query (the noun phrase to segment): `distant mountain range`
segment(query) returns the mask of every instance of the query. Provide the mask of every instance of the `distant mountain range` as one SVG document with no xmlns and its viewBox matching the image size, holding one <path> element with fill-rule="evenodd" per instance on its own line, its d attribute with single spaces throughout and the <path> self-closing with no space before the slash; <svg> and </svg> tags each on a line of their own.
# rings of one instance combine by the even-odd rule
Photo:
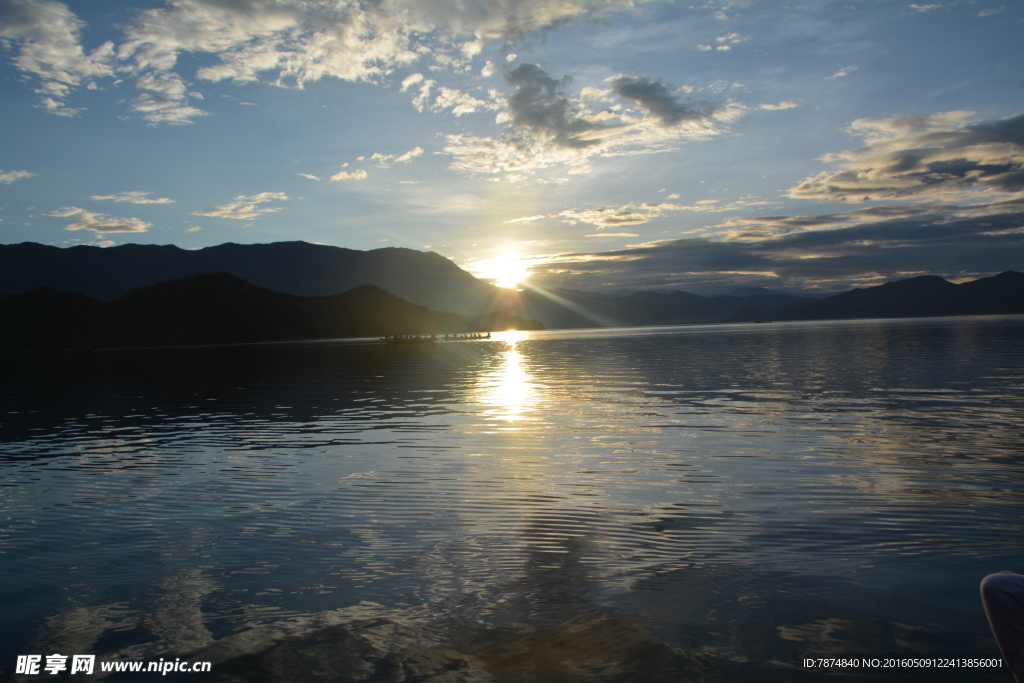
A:
<svg viewBox="0 0 1024 683">
<path fill-rule="evenodd" d="M 397 297 L 373 285 L 365 285 L 331 297 L 300 297 L 254 286 L 226 272 L 193 276 L 142 287 L 112 302 L 103 302 L 80 293 L 69 293 L 46 287 L 0 298 L 0 349 L 88 349 L 97 347 L 208 344 L 377 336 L 400 334 L 441 334 L 510 329 L 540 329 L 542 325 L 503 311 L 475 316 L 436 312 Z"/>
<path fill-rule="evenodd" d="M 922 276 L 820 298 L 799 297 L 760 288 L 741 288 L 723 296 L 703 296 L 686 292 L 638 292 L 606 294 L 532 288 L 514 294 L 480 281 L 437 253 L 395 248 L 362 251 L 297 242 L 248 245 L 228 244 L 191 251 L 172 246 L 128 245 L 106 248 L 79 246 L 64 249 L 30 243 L 0 246 L 0 344 L 8 348 L 39 346 L 73 330 L 86 330 L 95 344 L 207 343 L 227 341 L 381 335 L 398 332 L 470 330 L 514 325 L 559 328 L 788 320 L 1024 313 L 1024 274 L 1013 271 L 956 285 L 936 276 Z"/>
<path fill-rule="evenodd" d="M 522 292 L 517 313 L 541 321 L 550 328 L 573 327 L 658 325 L 722 322 L 750 322 L 760 320 L 800 320 L 901 317 L 1024 313 L 1024 273 L 1008 271 L 994 276 L 956 285 L 938 276 L 921 276 L 867 288 L 860 288 L 826 298 L 807 298 L 777 293 L 710 297 L 679 291 L 669 293 L 635 292 L 628 295 L 607 295 L 560 290 L 543 292 L 536 290 Z"/>
</svg>

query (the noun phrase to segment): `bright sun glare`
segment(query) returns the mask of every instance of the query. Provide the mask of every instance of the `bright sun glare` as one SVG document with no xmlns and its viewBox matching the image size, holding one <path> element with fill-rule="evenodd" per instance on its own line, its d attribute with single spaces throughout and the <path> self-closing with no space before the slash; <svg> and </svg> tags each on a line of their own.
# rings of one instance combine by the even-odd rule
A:
<svg viewBox="0 0 1024 683">
<path fill-rule="evenodd" d="M 509 289 L 514 289 L 526 279 L 529 273 L 527 266 L 519 261 L 507 258 L 497 258 L 477 262 L 472 268 L 482 278 L 492 281 L 496 286 Z"/>
</svg>

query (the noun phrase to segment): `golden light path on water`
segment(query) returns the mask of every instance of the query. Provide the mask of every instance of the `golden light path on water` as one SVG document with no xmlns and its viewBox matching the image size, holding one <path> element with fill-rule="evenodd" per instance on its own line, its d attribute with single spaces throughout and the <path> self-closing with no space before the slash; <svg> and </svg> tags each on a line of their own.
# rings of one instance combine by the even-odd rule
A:
<svg viewBox="0 0 1024 683">
<path fill-rule="evenodd" d="M 477 397 L 480 403 L 486 407 L 484 414 L 485 419 L 508 423 L 503 429 L 521 429 L 515 423 L 531 419 L 528 414 L 535 409 L 537 394 L 537 387 L 518 345 L 526 335 L 518 330 L 509 330 L 493 334 L 492 339 L 506 342 L 506 347 L 501 353 L 499 364 L 496 368 L 481 375 L 478 381 Z"/>
</svg>

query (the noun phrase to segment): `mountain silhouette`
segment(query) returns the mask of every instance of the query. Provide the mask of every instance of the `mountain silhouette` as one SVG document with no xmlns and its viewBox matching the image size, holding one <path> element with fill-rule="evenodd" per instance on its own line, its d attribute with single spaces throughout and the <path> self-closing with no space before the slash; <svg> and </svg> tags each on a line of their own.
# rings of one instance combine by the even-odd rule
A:
<svg viewBox="0 0 1024 683">
<path fill-rule="evenodd" d="M 101 302 L 84 295 L 42 288 L 0 299 L 0 349 L 87 349 L 99 347 L 238 343 L 411 334 L 442 334 L 509 329 L 541 329 L 541 324 L 501 312 L 473 316 L 438 312 L 406 301 L 370 284 L 329 297 L 301 297 L 254 286 L 241 278 L 224 272 L 181 278 L 142 287 L 112 302 Z"/>
<path fill-rule="evenodd" d="M 860 288 L 811 302 L 795 302 L 773 313 L 774 319 L 787 320 L 859 318 L 874 317 L 906 317 L 1024 313 L 1024 273 L 1007 271 L 997 275 L 959 284 L 955 284 L 936 276 L 920 276 L 866 288 Z"/>
<path fill-rule="evenodd" d="M 777 293 L 710 297 L 684 292 L 635 292 L 628 295 L 606 295 L 568 290 L 542 290 L 537 288 L 520 292 L 517 313 L 541 321 L 549 328 L 658 325 L 728 322 L 751 322 L 759 320 L 796 320 L 903 317 L 1024 313 L 1024 274 L 1012 270 L 998 275 L 956 285 L 938 276 L 921 276 L 866 288 L 861 288 L 824 298 L 807 298 Z"/>
<path fill-rule="evenodd" d="M 374 285 L 408 301 L 439 311 L 479 315 L 496 309 L 500 289 L 478 279 L 436 253 L 403 248 L 387 248 L 365 251 L 295 241 L 245 245 L 229 243 L 193 251 L 171 246 L 129 244 L 105 248 L 83 245 L 67 248 L 29 243 L 0 246 L 0 290 L 17 293 L 45 286 L 72 293 L 80 293 L 102 301 L 112 301 L 143 286 L 194 275 L 219 272 L 230 273 L 257 286 L 292 295 L 309 297 L 335 295 L 363 285 Z"/>
<path fill-rule="evenodd" d="M 1024 274 L 1011 271 L 959 285 L 929 274 L 825 297 L 807 298 L 760 288 L 740 288 L 722 296 L 705 296 L 681 291 L 596 293 L 534 287 L 511 293 L 477 279 L 439 254 L 395 247 L 365 251 L 298 242 L 244 245 L 230 243 L 191 251 L 172 246 L 127 245 L 105 248 L 78 246 L 64 249 L 32 243 L 0 246 L 0 290 L 13 293 L 0 301 L 10 320 L 25 318 L 25 330 L 5 333 L 23 339 L 51 339 L 56 330 L 83 329 L 75 317 L 94 315 L 99 308 L 68 296 L 75 294 L 117 305 L 101 308 L 105 317 L 123 309 L 127 318 L 150 320 L 143 304 L 127 313 L 136 297 L 164 297 L 155 307 L 181 324 L 163 328 L 169 339 L 197 339 L 204 328 L 222 339 L 328 337 L 386 333 L 385 327 L 415 320 L 432 329 L 462 325 L 452 319 L 441 325 L 440 312 L 468 316 L 492 315 L 494 330 L 509 316 L 538 321 L 548 328 L 567 328 L 788 320 L 1024 313 Z M 158 283 L 211 273 L 231 274 L 237 281 L 199 279 L 163 295 Z M 14 312 L 12 306 L 30 310 L 34 305 L 58 312 L 50 322 Z M 316 327 L 312 321 L 333 304 L 341 313 Z M 429 311 L 431 316 L 400 307 L 383 294 Z M 294 298 L 330 298 L 344 295 L 350 299 L 299 303 Z M 143 338 L 130 328 L 120 329 L 119 338 Z M 156 339 L 157 320 L 148 323 L 146 339 Z M 34 294 L 36 304 L 20 297 L 41 287 L 51 290 Z M 218 300 L 232 308 L 210 314 Z M 239 285 L 244 281 L 246 287 L 265 290 L 259 295 Z M 204 289 L 201 296 L 188 287 Z"/>
</svg>

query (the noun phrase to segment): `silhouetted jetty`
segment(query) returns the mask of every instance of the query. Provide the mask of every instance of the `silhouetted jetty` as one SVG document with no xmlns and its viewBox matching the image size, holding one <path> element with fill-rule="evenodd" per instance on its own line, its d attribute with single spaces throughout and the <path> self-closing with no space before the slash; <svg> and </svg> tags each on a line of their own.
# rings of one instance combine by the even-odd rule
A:
<svg viewBox="0 0 1024 683">
<path fill-rule="evenodd" d="M 436 335 L 388 335 L 390 336 L 381 337 L 380 341 L 389 345 L 431 344 L 436 343 L 437 340 Z"/>
<path fill-rule="evenodd" d="M 452 340 L 468 340 L 491 339 L 491 332 L 485 333 L 453 333 L 445 334 L 444 337 L 445 341 Z"/>
</svg>

